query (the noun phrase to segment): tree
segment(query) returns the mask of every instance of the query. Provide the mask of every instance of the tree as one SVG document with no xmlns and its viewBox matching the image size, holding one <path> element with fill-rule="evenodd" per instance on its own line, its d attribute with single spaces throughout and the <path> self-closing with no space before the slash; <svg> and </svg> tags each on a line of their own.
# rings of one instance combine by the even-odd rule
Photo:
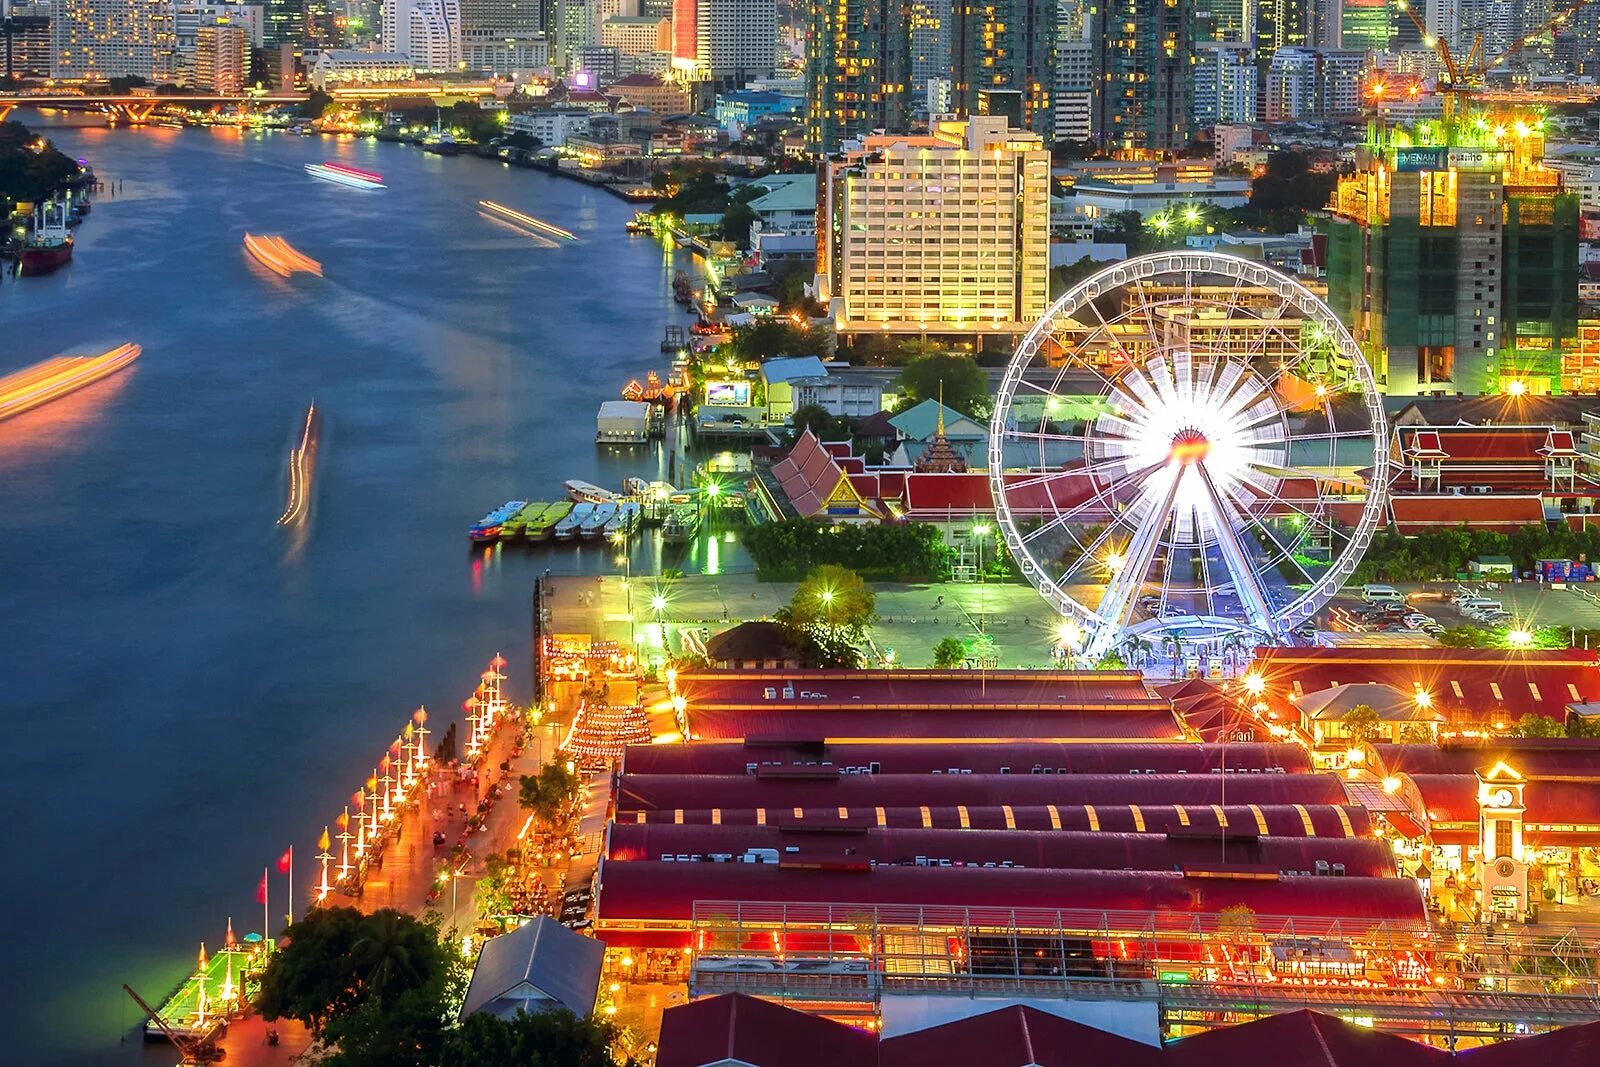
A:
<svg viewBox="0 0 1600 1067">
<path fill-rule="evenodd" d="M 0 122 L 0 205 L 7 201 L 35 201 L 47 198 L 79 175 L 80 169 L 75 162 L 19 122 Z"/>
<path fill-rule="evenodd" d="M 757 219 L 757 214 L 745 200 L 733 200 L 722 215 L 721 230 L 723 239 L 734 244 L 738 248 L 749 248 L 751 228 Z"/>
<path fill-rule="evenodd" d="M 288 929 L 289 944 L 271 957 L 262 977 L 257 1008 L 268 1021 L 286 1017 L 302 1022 L 320 1042 L 338 1046 L 349 1059 L 326 1061 L 348 1067 L 385 1064 L 401 1067 L 433 1063 L 444 1024 L 445 1008 L 463 977 L 458 958 L 441 944 L 437 926 L 387 908 L 365 915 L 351 907 L 316 908 Z"/>
<path fill-rule="evenodd" d="M 950 669 L 960 667 L 965 661 L 967 657 L 967 650 L 965 645 L 960 639 L 953 637 L 944 637 L 933 647 L 933 666 L 937 669 Z"/>
<path fill-rule="evenodd" d="M 440 1067 L 613 1067 L 618 1064 L 611 1050 L 619 1035 L 615 1024 L 594 1018 L 580 1018 L 564 1008 L 530 1012 L 520 1011 L 509 1020 L 481 1013 L 468 1016 L 446 1041 L 439 1061 Z"/>
<path fill-rule="evenodd" d="M 776 357 L 814 355 L 824 348 L 823 339 L 814 335 L 812 330 L 785 318 L 771 318 L 734 327 L 732 339 L 728 346 L 737 360 L 752 362 Z"/>
<path fill-rule="evenodd" d="M 1415 722 L 1401 724 L 1397 734 L 1397 742 L 1405 744 L 1431 744 L 1434 740 L 1433 732 L 1426 723 Z"/>
<path fill-rule="evenodd" d="M 1348 735 L 1353 742 L 1370 743 L 1376 740 L 1380 735 L 1379 717 L 1375 709 L 1365 704 L 1357 704 L 1342 715 L 1340 721 L 1346 728 Z"/>
<path fill-rule="evenodd" d="M 321 90 L 312 88 L 308 93 L 307 99 L 298 106 L 301 116 L 313 119 L 321 118 L 334 103 L 332 96 Z"/>
<path fill-rule="evenodd" d="M 1565 728 L 1566 736 L 1572 738 L 1600 738 L 1600 719 L 1587 715 L 1569 714 Z"/>
<path fill-rule="evenodd" d="M 902 369 L 900 384 L 914 403 L 942 397 L 946 406 L 975 418 L 981 418 L 987 414 L 992 402 L 988 377 L 971 356 L 952 353 L 931 353 L 916 357 Z"/>
<path fill-rule="evenodd" d="M 1551 717 L 1529 713 L 1524 715 L 1511 728 L 1508 732 L 1510 736 L 1522 738 L 1553 738 L 1566 736 L 1566 732 L 1561 722 Z"/>
<path fill-rule="evenodd" d="M 521 776 L 519 780 L 519 803 L 547 825 L 554 825 L 577 799 L 581 785 L 580 777 L 560 762 L 552 762 L 542 767 L 538 774 Z"/>
<path fill-rule="evenodd" d="M 819 405 L 807 404 L 796 409 L 790 419 L 796 436 L 808 429 L 822 441 L 840 441 L 849 438 L 850 421 L 840 416 L 835 416 Z"/>
<path fill-rule="evenodd" d="M 812 571 L 798 586 L 790 604 L 776 612 L 777 621 L 786 628 L 808 665 L 830 667 L 856 667 L 861 659 L 860 646 L 865 642 L 867 626 L 875 614 L 875 595 L 856 572 L 836 565 L 826 564 Z"/>
</svg>

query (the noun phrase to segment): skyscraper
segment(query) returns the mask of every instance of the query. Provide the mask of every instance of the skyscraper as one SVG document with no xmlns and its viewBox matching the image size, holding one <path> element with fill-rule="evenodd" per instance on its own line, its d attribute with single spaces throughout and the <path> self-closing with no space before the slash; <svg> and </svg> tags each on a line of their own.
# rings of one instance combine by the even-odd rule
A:
<svg viewBox="0 0 1600 1067">
<path fill-rule="evenodd" d="M 541 0 L 459 0 L 462 25 L 465 31 L 495 31 L 515 35 L 536 33 L 544 30 Z"/>
<path fill-rule="evenodd" d="M 949 78 L 951 70 L 953 0 L 910 0 L 908 6 L 910 61 L 910 84 L 913 101 L 921 102 L 925 97 L 930 79 Z"/>
<path fill-rule="evenodd" d="M 1093 20 L 1092 41 L 1099 51 L 1095 65 L 1102 84 L 1096 103 L 1095 137 L 1108 148 L 1136 153 L 1173 151 L 1185 147 L 1191 136 L 1191 83 L 1189 72 L 1193 7 L 1192 0 L 1105 0 Z"/>
<path fill-rule="evenodd" d="M 986 90 L 1013 90 L 1022 94 L 1023 127 L 1039 132 L 1050 133 L 1054 120 L 1050 102 L 1053 81 L 1052 56 L 1057 8 L 1056 0 L 953 0 L 951 25 L 952 103 L 959 114 L 968 115 L 978 113 L 978 94 Z"/>
<path fill-rule="evenodd" d="M 777 0 L 698 0 L 696 18 L 696 62 L 716 88 L 740 88 L 753 79 L 772 77 L 775 70 L 777 50 Z"/>
<path fill-rule="evenodd" d="M 1193 71 L 1194 87 L 1193 109 L 1196 126 L 1206 128 L 1221 123 L 1249 123 L 1255 121 L 1257 108 L 1257 75 L 1252 48 L 1247 44 L 1224 41 L 1199 42 L 1195 46 Z"/>
<path fill-rule="evenodd" d="M 175 44 L 175 24 L 172 0 L 54 0 L 50 18 L 54 50 L 51 76 L 64 79 L 103 78 L 129 76 L 156 78 L 165 76 L 171 65 Z"/>
<path fill-rule="evenodd" d="M 900 130 L 905 122 L 909 84 L 909 28 L 898 0 L 810 0 L 806 60 L 806 138 L 813 152 L 828 153 L 836 150 L 843 139 L 860 137 L 876 129 Z"/>
<path fill-rule="evenodd" d="M 385 51 L 406 55 L 419 71 L 443 71 L 457 69 L 462 59 L 460 0 L 395 0 L 385 5 L 383 12 L 383 39 Z"/>
</svg>

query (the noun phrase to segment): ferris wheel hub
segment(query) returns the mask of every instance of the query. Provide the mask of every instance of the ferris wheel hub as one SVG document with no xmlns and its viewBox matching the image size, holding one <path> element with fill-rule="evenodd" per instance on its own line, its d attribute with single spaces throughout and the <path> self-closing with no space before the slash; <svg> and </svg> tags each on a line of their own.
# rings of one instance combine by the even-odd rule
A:
<svg viewBox="0 0 1600 1067">
<path fill-rule="evenodd" d="M 1170 448 L 1170 458 L 1181 465 L 1190 465 L 1203 461 L 1210 449 L 1210 441 L 1204 433 L 1193 427 L 1185 427 L 1173 436 Z"/>
</svg>

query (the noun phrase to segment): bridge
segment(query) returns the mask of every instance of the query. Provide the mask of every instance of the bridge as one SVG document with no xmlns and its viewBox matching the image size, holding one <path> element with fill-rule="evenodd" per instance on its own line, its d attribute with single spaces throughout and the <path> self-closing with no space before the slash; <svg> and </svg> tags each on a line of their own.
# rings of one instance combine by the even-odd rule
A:
<svg viewBox="0 0 1600 1067">
<path fill-rule="evenodd" d="M 170 106 L 193 107 L 214 107 L 230 105 L 264 105 L 275 106 L 302 103 L 308 98 L 304 93 L 258 93 L 205 95 L 67 94 L 46 95 L 11 92 L 0 94 L 0 121 L 4 121 L 12 110 L 19 107 L 104 111 L 114 116 L 121 116 L 134 123 L 144 123 L 157 109 Z"/>
</svg>

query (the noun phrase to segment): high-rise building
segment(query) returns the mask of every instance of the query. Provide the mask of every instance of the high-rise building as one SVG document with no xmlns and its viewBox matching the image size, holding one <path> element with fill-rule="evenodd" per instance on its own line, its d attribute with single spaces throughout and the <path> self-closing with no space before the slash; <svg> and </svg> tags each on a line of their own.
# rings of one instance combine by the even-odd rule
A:
<svg viewBox="0 0 1600 1067">
<path fill-rule="evenodd" d="M 1355 118 L 1362 113 L 1361 84 L 1367 61 L 1367 53 L 1357 50 L 1286 47 L 1274 54 L 1269 64 L 1265 81 L 1265 104 L 1263 109 L 1267 122 L 1280 122 L 1300 120 L 1339 120 Z"/>
<path fill-rule="evenodd" d="M 672 21 L 673 42 L 672 47 L 672 59 L 674 68 L 686 71 L 693 69 L 698 47 L 698 23 L 697 0 L 673 0 Z"/>
<path fill-rule="evenodd" d="M 1252 34 L 1251 17 L 1252 3 L 1248 0 L 1193 0 L 1193 38 L 1197 41 L 1226 41 L 1238 43 L 1248 43 Z"/>
<path fill-rule="evenodd" d="M 5 21 L 4 41 L 0 46 L 0 73 L 8 77 L 20 77 L 26 75 L 48 75 L 51 70 L 52 48 L 50 6 L 47 2 L 29 3 L 12 3 L 8 1 L 0 5 L 0 15 Z"/>
<path fill-rule="evenodd" d="M 52 77 L 63 79 L 104 78 L 130 76 L 161 79 L 170 70 L 175 46 L 174 12 L 171 0 L 54 0 L 50 16 L 53 45 Z"/>
<path fill-rule="evenodd" d="M 839 333 L 904 333 L 963 336 L 978 339 L 1020 335 L 1042 316 L 1049 302 L 1050 154 L 1039 135 L 1010 128 L 998 117 L 975 117 L 962 121 L 936 120 L 929 135 L 872 135 L 859 148 L 824 162 L 818 197 L 818 293 L 831 304 Z"/>
<path fill-rule="evenodd" d="M 461 17 L 459 0 L 395 0 L 385 6 L 383 12 L 383 42 L 385 51 L 407 56 L 418 71 L 445 71 L 457 69 L 462 60 Z"/>
<path fill-rule="evenodd" d="M 1460 124 L 1446 137 L 1438 124 L 1393 130 L 1364 148 L 1357 172 L 1340 178 L 1327 223 L 1329 305 L 1352 329 L 1390 395 L 1498 393 L 1518 382 L 1517 391 L 1547 392 L 1559 389 L 1564 361 L 1577 329 L 1577 197 L 1563 189 L 1559 174 L 1542 166 L 1543 137 L 1535 116 L 1494 114 Z"/>
<path fill-rule="evenodd" d="M 906 7 L 909 24 L 910 72 L 910 90 L 913 100 L 925 100 L 930 79 L 950 78 L 952 59 L 952 30 L 953 8 L 952 0 L 910 0 Z"/>
<path fill-rule="evenodd" d="M 305 0 L 263 0 L 264 20 L 264 42 L 267 47 L 276 47 L 283 44 L 301 44 L 305 20 Z"/>
<path fill-rule="evenodd" d="M 548 42 L 542 33 L 469 28 L 462 33 L 462 56 L 467 70 L 506 77 L 519 78 L 549 66 Z"/>
<path fill-rule="evenodd" d="M 517 35 L 538 33 L 544 31 L 542 0 L 459 0 L 463 32 L 489 31 Z"/>
<path fill-rule="evenodd" d="M 1095 137 L 1108 148 L 1133 153 L 1176 151 L 1190 142 L 1191 90 L 1190 65 L 1193 0 L 1101 0 L 1100 10 L 1094 15 L 1092 39 L 1097 48 L 1096 68 L 1102 87 L 1096 102 Z"/>
<path fill-rule="evenodd" d="M 1021 94 L 1024 128 L 1049 134 L 1055 121 L 1050 102 L 1053 79 L 1051 65 L 1057 7 L 1056 0 L 953 0 L 951 30 L 952 94 L 954 109 L 961 114 L 977 114 L 979 93 L 991 90 L 1012 90 Z"/>
<path fill-rule="evenodd" d="M 697 0 L 696 19 L 696 65 L 717 88 L 741 88 L 751 80 L 773 77 L 776 65 L 778 32 L 776 0 Z"/>
<path fill-rule="evenodd" d="M 860 137 L 878 129 L 903 130 L 907 112 L 909 84 L 909 28 L 898 0 L 809 0 L 806 64 L 806 139 L 813 153 L 835 152 L 843 139 Z"/>
<path fill-rule="evenodd" d="M 1093 121 L 1096 84 L 1094 67 L 1095 49 L 1091 42 L 1079 36 L 1075 39 L 1063 39 L 1068 31 L 1060 31 L 1056 48 L 1054 99 L 1055 118 L 1054 135 L 1055 140 L 1086 141 L 1093 139 Z"/>
<path fill-rule="evenodd" d="M 1310 44 L 1310 33 L 1314 0 L 1260 0 L 1254 7 L 1255 18 L 1254 41 L 1257 52 L 1263 62 L 1269 60 L 1273 52 L 1282 47 L 1304 46 Z"/>
<path fill-rule="evenodd" d="M 672 46 L 672 24 L 670 19 L 653 16 L 615 16 L 606 20 L 601 29 L 601 45 L 617 49 L 619 55 L 632 56 L 655 52 L 670 53 Z"/>
<path fill-rule="evenodd" d="M 1343 48 L 1371 51 L 1383 51 L 1388 48 L 1392 27 L 1389 5 L 1385 0 L 1344 0 L 1340 16 L 1340 43 Z"/>
<path fill-rule="evenodd" d="M 244 27 L 227 21 L 213 20 L 198 27 L 196 36 L 194 84 L 197 88 L 220 94 L 238 93 L 245 84 L 249 52 L 247 31 Z"/>
<path fill-rule="evenodd" d="M 1209 41 L 1195 44 L 1193 71 L 1193 105 L 1195 126 L 1206 129 L 1218 124 L 1247 123 L 1255 121 L 1257 114 L 1257 75 L 1254 52 L 1250 45 L 1225 41 Z"/>
<path fill-rule="evenodd" d="M 561 70 L 573 70 L 582 51 L 593 44 L 594 23 L 592 10 L 585 0 L 550 0 L 546 18 L 546 35 L 549 42 L 551 62 Z"/>
</svg>

